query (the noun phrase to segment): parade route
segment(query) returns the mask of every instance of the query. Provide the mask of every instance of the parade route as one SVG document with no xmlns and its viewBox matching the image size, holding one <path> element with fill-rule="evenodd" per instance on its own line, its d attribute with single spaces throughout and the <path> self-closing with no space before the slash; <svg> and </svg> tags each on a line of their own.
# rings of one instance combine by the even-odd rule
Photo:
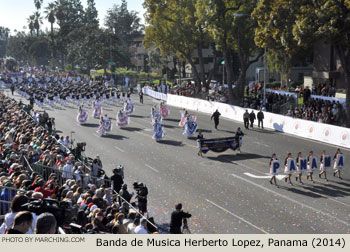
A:
<svg viewBox="0 0 350 252">
<path fill-rule="evenodd" d="M 116 112 L 122 107 L 115 102 L 111 105 L 103 105 L 103 112 L 112 118 L 113 129 L 110 134 L 99 138 L 96 132 L 100 120 L 91 117 L 92 108 L 89 108 L 89 120 L 84 124 L 80 125 L 76 122 L 77 110 L 76 106 L 52 108 L 45 107 L 50 116 L 55 118 L 58 134 L 72 136 L 75 142 L 87 142 L 86 155 L 93 158 L 98 154 L 108 175 L 112 175 L 112 169 L 120 164 L 124 165 L 125 181 L 131 186 L 134 181 L 143 182 L 149 188 L 148 205 L 149 215 L 154 217 L 158 224 L 169 223 L 171 213 L 176 203 L 182 202 L 184 209 L 193 215 L 188 221 L 191 233 L 308 233 L 350 233 L 350 173 L 348 164 L 350 160 L 350 151 L 342 149 L 346 162 L 345 168 L 342 174 L 343 180 L 334 177 L 330 168 L 328 172 L 328 182 L 318 177 L 318 170 L 314 174 L 315 183 L 306 180 L 306 174 L 303 175 L 303 185 L 298 183 L 292 175 L 293 186 L 277 179 L 278 187 L 270 184 L 267 177 L 269 161 L 272 153 L 275 153 L 282 164 L 288 152 L 292 153 L 294 159 L 300 150 L 305 157 L 311 149 L 318 159 L 323 149 L 333 158 L 336 148 L 329 145 L 290 136 L 286 134 L 256 128 L 246 131 L 241 123 L 220 118 L 219 130 L 215 130 L 213 121 L 209 121 L 211 116 L 203 113 L 189 112 L 196 114 L 198 127 L 206 138 L 228 137 L 233 135 L 237 128 L 241 127 L 245 135 L 243 139 L 242 154 L 231 150 L 221 153 L 209 152 L 202 157 L 198 156 L 195 137 L 187 138 L 182 135 L 183 130 L 178 125 L 180 118 L 179 108 L 169 106 L 170 114 L 168 118 L 163 119 L 165 135 L 161 141 L 155 142 L 152 138 L 151 107 L 160 102 L 149 97 L 144 96 L 144 104 L 138 103 L 138 98 L 135 94 L 131 96 L 136 110 L 130 117 L 130 124 L 126 127 L 120 128 L 115 125 Z M 16 100 L 22 99 L 16 94 Z"/>
</svg>

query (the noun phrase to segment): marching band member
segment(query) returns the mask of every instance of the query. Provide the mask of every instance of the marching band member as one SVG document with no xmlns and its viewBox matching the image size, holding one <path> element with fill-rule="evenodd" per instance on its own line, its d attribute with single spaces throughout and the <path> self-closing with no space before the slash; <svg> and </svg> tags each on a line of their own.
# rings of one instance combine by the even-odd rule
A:
<svg viewBox="0 0 350 252">
<path fill-rule="evenodd" d="M 83 105 L 80 105 L 79 108 L 77 117 L 77 121 L 80 125 L 81 124 L 85 123 L 88 119 L 88 113 L 85 109 Z"/>
<path fill-rule="evenodd" d="M 302 155 L 300 151 L 297 155 L 296 161 L 297 165 L 297 173 L 296 180 L 297 182 L 299 178 L 299 182 L 302 184 L 303 184 L 302 179 L 302 175 L 303 171 L 301 170 L 300 161 L 301 157 L 302 159 Z"/>
<path fill-rule="evenodd" d="M 334 161 L 334 168 L 335 172 L 334 170 L 333 175 L 334 177 L 338 172 L 339 179 L 341 179 L 342 181 L 341 172 L 340 174 L 342 166 L 338 166 L 338 161 L 339 155 L 342 155 L 341 150 L 338 148 L 335 154 L 333 159 Z"/>
<path fill-rule="evenodd" d="M 188 138 L 195 134 L 196 131 L 198 127 L 198 125 L 199 124 L 195 123 L 195 116 L 193 115 L 187 115 L 186 119 L 185 126 L 183 134 L 185 136 Z"/>
<path fill-rule="evenodd" d="M 160 140 L 164 137 L 164 132 L 162 124 L 159 122 L 157 117 L 156 117 L 153 124 L 153 129 L 154 133 L 152 138 L 156 141 L 158 142 Z"/>
<path fill-rule="evenodd" d="M 275 153 L 273 153 L 271 158 L 270 161 L 269 165 L 270 167 L 270 173 L 272 176 L 269 182 L 271 183 L 269 184 L 273 184 L 272 181 L 274 181 L 274 183 L 277 187 L 276 178 L 276 176 L 273 171 L 273 166 L 272 168 L 273 161 L 274 161 L 278 160 Z"/>
<path fill-rule="evenodd" d="M 159 106 L 161 115 L 162 115 L 162 118 L 164 118 L 168 117 L 169 113 L 168 108 L 164 101 L 162 101 Z"/>
<path fill-rule="evenodd" d="M 322 174 L 324 174 L 325 180 L 328 181 L 326 174 L 325 159 L 326 153 L 325 149 L 324 152 L 323 150 L 320 158 L 320 169 L 319 178 L 321 178 Z"/>
<path fill-rule="evenodd" d="M 188 114 L 187 110 L 186 109 L 182 109 L 181 111 L 180 109 L 181 119 L 179 123 L 179 126 L 182 127 L 186 126 L 185 125 L 185 120 Z"/>
<path fill-rule="evenodd" d="M 103 118 L 101 115 L 100 121 L 100 125 L 97 131 L 96 132 L 101 136 L 106 134 L 110 132 L 111 132 L 112 128 L 112 125 L 111 120 L 107 115 L 107 113 Z"/>
<path fill-rule="evenodd" d="M 120 127 L 124 127 L 128 125 L 129 123 L 129 118 L 127 114 L 128 113 L 126 113 L 122 110 L 120 110 L 117 115 L 116 120 L 116 125 Z"/>
<path fill-rule="evenodd" d="M 287 157 L 285 159 L 285 168 L 284 173 L 288 175 L 289 176 L 285 177 L 285 182 L 289 181 L 289 184 L 293 185 L 291 181 L 291 177 L 292 173 L 289 169 L 288 164 L 288 160 L 291 159 L 292 159 L 292 154 L 290 153 L 288 153 Z"/>
<path fill-rule="evenodd" d="M 96 101 L 93 102 L 93 112 L 92 114 L 94 118 L 100 118 L 100 117 L 102 113 L 102 108 L 101 103 L 98 97 L 96 100 Z"/>
<path fill-rule="evenodd" d="M 121 92 L 117 91 L 117 101 L 119 105 L 120 103 L 120 93 Z"/>
<path fill-rule="evenodd" d="M 313 155 L 313 151 L 310 151 L 307 159 L 308 165 L 307 170 L 308 168 L 308 172 L 307 179 L 308 181 L 310 177 L 310 180 L 314 183 L 315 183 L 312 176 L 313 174 L 313 170 L 312 163 L 311 163 L 314 156 Z"/>
</svg>

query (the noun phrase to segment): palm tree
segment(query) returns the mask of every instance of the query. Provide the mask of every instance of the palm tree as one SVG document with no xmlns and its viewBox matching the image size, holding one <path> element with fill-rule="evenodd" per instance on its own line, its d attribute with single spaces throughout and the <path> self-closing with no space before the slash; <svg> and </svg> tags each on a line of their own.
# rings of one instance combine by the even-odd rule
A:
<svg viewBox="0 0 350 252">
<path fill-rule="evenodd" d="M 40 12 L 39 13 L 38 11 L 34 13 L 35 18 L 34 23 L 34 27 L 37 32 L 37 37 L 39 37 L 40 24 L 44 23 L 42 21 L 42 17 L 39 15 L 41 15 Z"/>
<path fill-rule="evenodd" d="M 30 31 L 31 36 L 33 36 L 33 32 L 35 28 L 34 29 L 35 15 L 30 15 L 28 19 L 27 17 L 28 27 Z"/>
<path fill-rule="evenodd" d="M 41 8 L 43 1 L 44 0 L 34 0 L 34 4 L 37 10 L 41 9 Z"/>
<path fill-rule="evenodd" d="M 56 7 L 54 3 L 48 3 L 50 4 L 46 7 L 44 12 L 46 15 L 47 20 L 50 22 L 51 26 L 51 37 L 53 37 L 53 24 L 54 24 L 56 20 L 55 16 L 56 12 Z"/>
</svg>

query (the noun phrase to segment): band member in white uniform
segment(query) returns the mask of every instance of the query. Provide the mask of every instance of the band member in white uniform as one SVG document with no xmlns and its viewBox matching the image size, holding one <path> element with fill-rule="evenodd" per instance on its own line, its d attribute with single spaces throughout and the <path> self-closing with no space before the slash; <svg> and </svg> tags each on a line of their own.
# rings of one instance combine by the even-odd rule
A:
<svg viewBox="0 0 350 252">
<path fill-rule="evenodd" d="M 334 161 L 334 168 L 333 166 L 334 170 L 333 175 L 334 177 L 337 173 L 339 177 L 339 179 L 343 180 L 342 179 L 341 174 L 341 169 L 344 167 L 338 166 L 338 159 L 341 154 L 342 156 L 341 150 L 338 148 L 335 154 L 333 159 Z M 343 158 L 344 160 L 344 157 Z"/>
<path fill-rule="evenodd" d="M 326 172 L 325 161 L 326 152 L 325 150 L 323 151 L 322 152 L 320 159 L 320 169 L 319 178 L 321 178 L 321 177 L 324 173 L 325 180 L 328 181 Z"/>
<path fill-rule="evenodd" d="M 276 174 L 274 174 L 272 164 L 274 163 L 272 162 L 278 160 L 276 155 L 277 154 L 273 153 L 271 158 L 270 161 L 269 165 L 270 167 L 270 175 L 272 176 L 269 182 L 271 183 L 269 184 L 273 184 L 272 181 L 274 181 L 274 183 L 277 187 L 276 176 Z"/>
</svg>

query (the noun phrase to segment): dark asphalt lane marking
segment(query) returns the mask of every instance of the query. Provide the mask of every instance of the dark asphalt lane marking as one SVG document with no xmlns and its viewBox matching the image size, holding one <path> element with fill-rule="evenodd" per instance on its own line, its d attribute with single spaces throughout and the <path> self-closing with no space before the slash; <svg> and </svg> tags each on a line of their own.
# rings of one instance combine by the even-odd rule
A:
<svg viewBox="0 0 350 252">
<path fill-rule="evenodd" d="M 251 226 L 265 234 L 270 234 L 267 232 L 263 229 L 258 227 L 250 222 L 239 216 L 233 213 L 217 204 L 207 199 L 206 200 L 206 201 L 220 209 L 229 214 L 240 220 L 245 223 Z"/>
<path fill-rule="evenodd" d="M 159 171 L 151 166 L 147 164 L 145 164 L 145 166 L 158 173 L 159 173 Z"/>
<path fill-rule="evenodd" d="M 348 227 L 350 227 L 350 225 L 348 221 L 345 221 L 333 215 L 326 212 L 324 212 L 324 210 L 317 209 L 311 206 L 307 205 L 303 203 L 293 199 L 287 196 L 274 191 L 265 187 L 266 186 L 261 185 L 242 177 L 235 174 L 229 174 L 232 176 L 236 178 L 246 182 L 265 191 L 273 194 L 300 206 L 304 208 L 307 208 L 321 215 L 323 215 L 329 218 L 335 219 L 337 221 L 347 226 Z M 339 203 L 341 203 L 350 207 L 350 206 L 344 203 L 336 201 Z"/>
</svg>

